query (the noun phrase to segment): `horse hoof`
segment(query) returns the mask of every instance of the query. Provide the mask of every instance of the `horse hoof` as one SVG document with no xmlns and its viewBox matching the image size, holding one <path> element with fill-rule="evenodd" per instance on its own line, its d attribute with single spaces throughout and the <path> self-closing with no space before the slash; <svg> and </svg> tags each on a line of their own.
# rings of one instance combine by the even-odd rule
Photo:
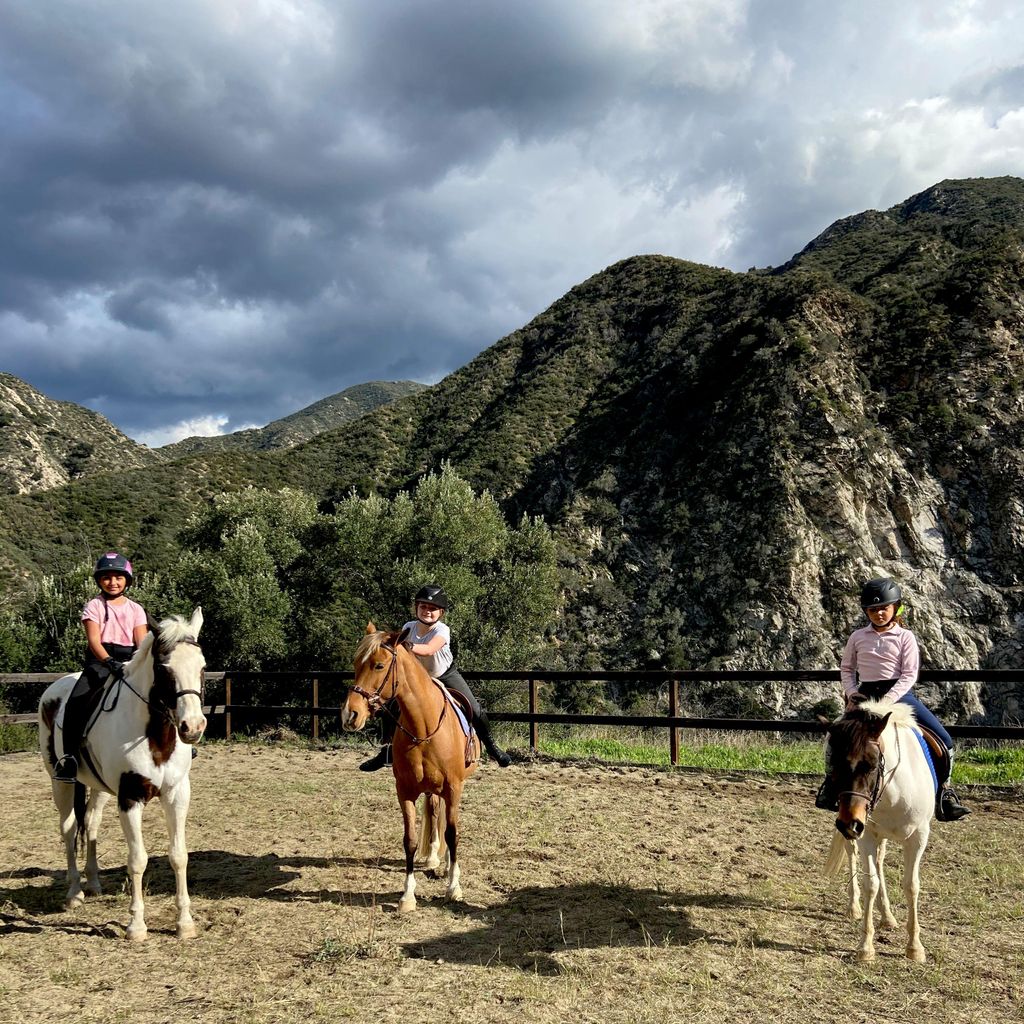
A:
<svg viewBox="0 0 1024 1024">
<path fill-rule="evenodd" d="M 869 962 L 875 960 L 875 951 L 873 950 L 857 950 L 856 959 L 859 962 Z"/>
<path fill-rule="evenodd" d="M 426 860 L 419 865 L 424 871 L 435 871 L 440 865 L 440 861 L 439 857 L 433 857 Z"/>
<path fill-rule="evenodd" d="M 920 963 L 926 962 L 926 955 L 923 947 L 908 947 L 906 954 L 908 959 Z"/>
<path fill-rule="evenodd" d="M 79 893 L 75 895 L 67 897 L 64 907 L 66 911 L 73 911 L 84 905 L 85 901 L 85 897 L 83 893 Z"/>
<path fill-rule="evenodd" d="M 898 927 L 898 920 L 894 917 L 881 920 L 880 926 L 884 929 L 894 929 Z"/>
<path fill-rule="evenodd" d="M 185 925 L 179 925 L 176 932 L 178 940 L 186 940 L 195 938 L 197 935 L 197 929 L 194 923 L 191 922 Z"/>
<path fill-rule="evenodd" d="M 862 919 L 863 915 L 862 911 L 858 908 L 849 910 L 847 914 L 847 918 L 852 921 L 859 921 Z"/>
<path fill-rule="evenodd" d="M 402 899 L 398 905 L 398 913 L 402 915 L 412 913 L 416 908 L 416 903 L 415 899 L 406 900 Z"/>
<path fill-rule="evenodd" d="M 449 900 L 456 902 L 461 902 L 463 899 L 463 892 L 460 886 L 447 894 Z"/>
<path fill-rule="evenodd" d="M 87 883 L 85 890 L 89 895 L 98 896 L 102 895 L 102 889 L 99 881 Z"/>
<path fill-rule="evenodd" d="M 142 942 L 146 940 L 148 932 L 145 926 L 141 927 L 129 926 L 125 935 L 126 940 L 134 942 Z"/>
</svg>

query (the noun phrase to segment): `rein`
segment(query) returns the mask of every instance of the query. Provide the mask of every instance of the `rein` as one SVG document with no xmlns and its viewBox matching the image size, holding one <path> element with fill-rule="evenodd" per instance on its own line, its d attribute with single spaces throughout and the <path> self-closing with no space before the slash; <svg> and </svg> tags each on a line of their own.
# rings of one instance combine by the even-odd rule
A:
<svg viewBox="0 0 1024 1024">
<path fill-rule="evenodd" d="M 371 717 L 384 713 L 394 720 L 397 728 L 406 735 L 414 746 L 425 742 L 434 736 L 439 730 L 446 717 L 448 702 L 443 699 L 440 716 L 436 726 L 426 735 L 421 737 L 412 733 L 403 726 L 400 719 L 400 714 L 396 716 L 388 707 L 388 703 L 397 699 L 400 682 L 397 675 L 398 655 L 394 647 L 385 644 L 381 646 L 392 655 L 392 660 L 379 687 L 371 693 L 356 684 L 351 687 L 351 691 L 364 698 L 369 706 Z M 386 699 L 381 693 L 390 680 L 392 680 L 392 692 Z"/>
</svg>

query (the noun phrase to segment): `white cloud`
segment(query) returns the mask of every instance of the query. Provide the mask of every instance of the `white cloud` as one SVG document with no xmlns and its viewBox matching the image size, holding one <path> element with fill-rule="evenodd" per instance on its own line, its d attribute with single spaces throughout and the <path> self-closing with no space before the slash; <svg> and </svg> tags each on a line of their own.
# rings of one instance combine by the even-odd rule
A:
<svg viewBox="0 0 1024 1024">
<path fill-rule="evenodd" d="M 175 424 L 141 432 L 134 439 L 151 448 L 158 448 L 192 436 L 209 437 L 222 435 L 228 432 L 225 428 L 229 422 L 229 416 L 212 414 L 180 422 Z"/>
</svg>

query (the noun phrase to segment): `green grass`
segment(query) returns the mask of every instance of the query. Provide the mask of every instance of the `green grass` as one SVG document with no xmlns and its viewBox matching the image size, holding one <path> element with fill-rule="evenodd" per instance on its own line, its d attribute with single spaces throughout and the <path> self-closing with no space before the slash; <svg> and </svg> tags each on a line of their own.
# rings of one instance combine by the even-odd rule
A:
<svg viewBox="0 0 1024 1024">
<path fill-rule="evenodd" d="M 824 770 L 821 744 L 815 741 L 799 740 L 781 743 L 748 736 L 732 735 L 727 740 L 717 733 L 711 741 L 680 745 L 678 765 L 712 771 L 743 770 L 776 774 L 780 773 L 819 774 Z M 558 758 L 584 758 L 632 764 L 669 766 L 669 751 L 667 745 L 647 742 L 640 736 L 626 740 L 579 732 L 558 737 L 541 735 L 538 752 Z M 1024 785 L 1024 744 L 993 746 L 960 747 L 954 769 L 953 782 L 959 784 Z"/>
<path fill-rule="evenodd" d="M 37 727 L 28 725 L 10 724 L 0 723 L 0 754 L 12 753 L 36 749 L 38 745 L 37 736 Z"/>
</svg>

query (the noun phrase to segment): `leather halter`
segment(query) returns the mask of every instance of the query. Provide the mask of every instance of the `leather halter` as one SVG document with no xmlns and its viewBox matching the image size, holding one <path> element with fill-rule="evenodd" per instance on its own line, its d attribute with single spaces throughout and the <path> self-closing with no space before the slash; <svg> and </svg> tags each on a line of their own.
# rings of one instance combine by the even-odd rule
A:
<svg viewBox="0 0 1024 1024">
<path fill-rule="evenodd" d="M 442 700 L 442 709 L 437 725 L 427 735 L 420 737 L 412 733 L 403 726 L 400 719 L 386 705 L 391 701 L 397 699 L 400 682 L 397 672 L 398 662 L 398 651 L 390 644 L 382 644 L 381 648 L 389 652 L 393 658 L 379 687 L 374 692 L 369 692 L 360 686 L 352 685 L 351 691 L 364 698 L 368 704 L 371 718 L 381 713 L 386 714 L 394 720 L 397 728 L 406 735 L 414 746 L 426 742 L 438 732 L 446 716 L 448 704 L 447 700 Z M 385 697 L 381 694 L 390 679 L 392 688 L 389 696 Z"/>
</svg>

